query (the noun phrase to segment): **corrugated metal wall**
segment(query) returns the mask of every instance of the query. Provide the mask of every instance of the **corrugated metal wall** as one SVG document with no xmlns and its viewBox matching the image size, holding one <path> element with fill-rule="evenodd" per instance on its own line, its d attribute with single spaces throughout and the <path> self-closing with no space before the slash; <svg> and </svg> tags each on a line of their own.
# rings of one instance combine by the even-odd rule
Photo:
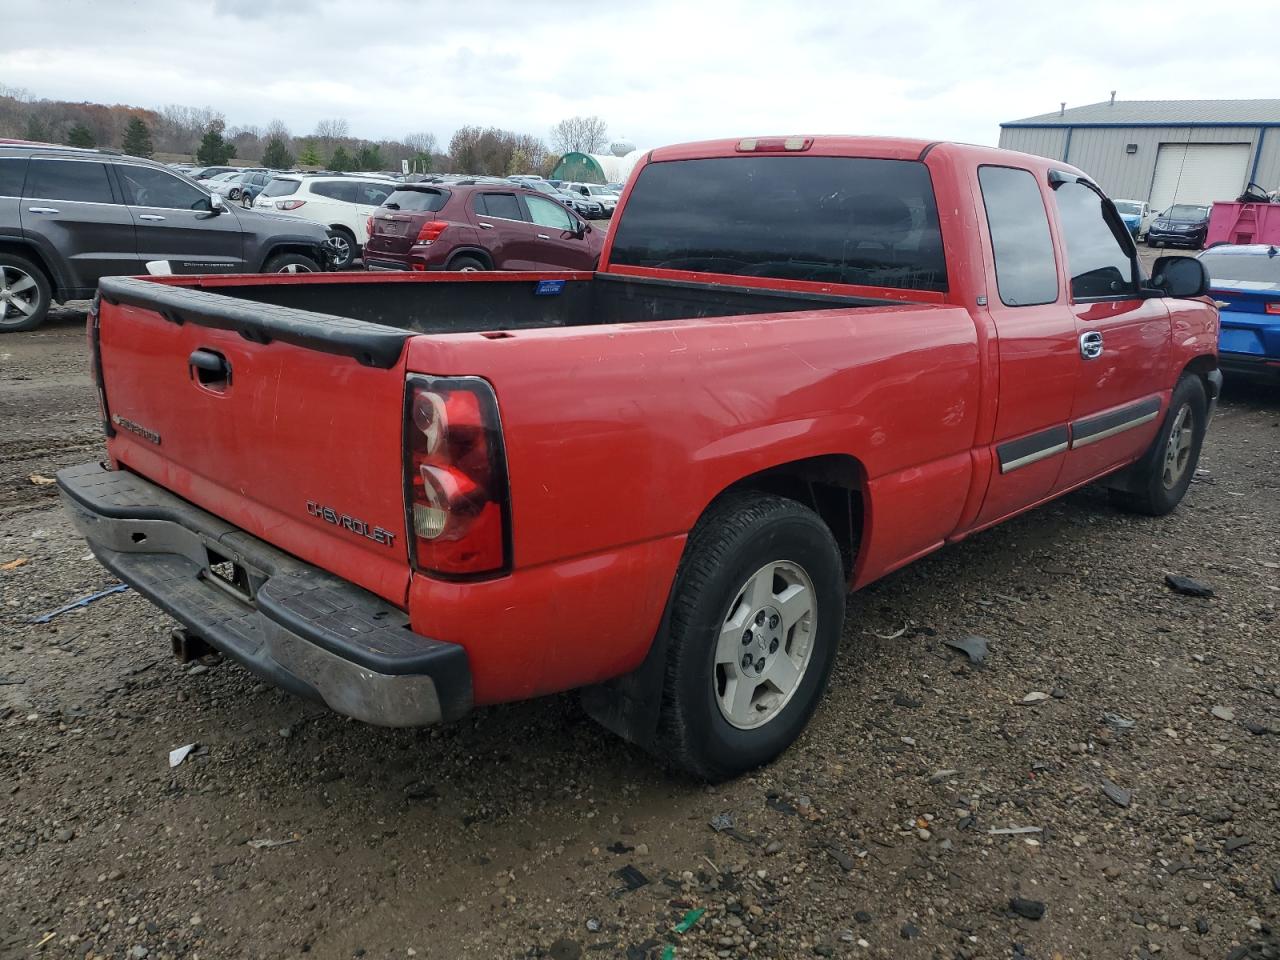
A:
<svg viewBox="0 0 1280 960">
<path fill-rule="evenodd" d="M 1073 128 L 1069 140 L 1069 156 L 1064 156 L 1068 138 L 1065 128 L 1002 127 L 999 143 L 1001 147 L 1066 161 L 1089 174 L 1112 197 L 1146 200 L 1149 196 L 1160 143 L 1246 143 L 1250 145 L 1250 169 L 1261 128 L 1247 127 L 1139 127 Z M 1256 179 L 1268 189 L 1280 188 L 1280 129 L 1272 128 L 1265 135 Z M 1127 154 L 1126 145 L 1137 144 L 1137 153 Z"/>
</svg>

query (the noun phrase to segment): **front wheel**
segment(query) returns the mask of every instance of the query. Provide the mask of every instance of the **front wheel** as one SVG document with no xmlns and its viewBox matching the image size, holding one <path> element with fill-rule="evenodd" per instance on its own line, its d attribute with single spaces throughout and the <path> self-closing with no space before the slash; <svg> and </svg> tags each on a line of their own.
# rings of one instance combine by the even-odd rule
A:
<svg viewBox="0 0 1280 960">
<path fill-rule="evenodd" d="M 319 264 L 313 259 L 298 253 L 287 252 L 275 255 L 268 259 L 263 268 L 263 273 L 313 273 L 320 272 Z"/>
<path fill-rule="evenodd" d="M 330 233 L 324 245 L 328 249 L 331 260 L 332 270 L 347 270 L 356 259 L 357 253 L 355 238 L 344 230 L 334 229 Z"/>
<path fill-rule="evenodd" d="M 673 596 L 667 645 L 667 665 L 656 747 L 661 756 L 699 777 L 714 781 L 730 778 L 774 759 L 798 737 L 822 698 L 833 666 L 843 623 L 845 588 L 840 552 L 826 524 L 811 510 L 795 501 L 756 492 L 726 495 L 710 509 L 691 534 Z"/>
<path fill-rule="evenodd" d="M 1171 512 L 1183 498 L 1195 472 L 1207 427 L 1208 404 L 1206 391 L 1200 378 L 1192 373 L 1183 376 L 1174 389 L 1167 414 L 1151 448 L 1133 468 L 1126 489 L 1111 489 L 1108 494 L 1115 505 L 1126 511 L 1161 517 Z"/>
</svg>

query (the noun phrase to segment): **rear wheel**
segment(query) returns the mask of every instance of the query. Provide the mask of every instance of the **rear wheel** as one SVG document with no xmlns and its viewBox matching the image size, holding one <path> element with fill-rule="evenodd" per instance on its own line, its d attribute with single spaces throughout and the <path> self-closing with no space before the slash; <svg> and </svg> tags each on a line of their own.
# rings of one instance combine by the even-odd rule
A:
<svg viewBox="0 0 1280 960">
<path fill-rule="evenodd" d="M 1113 489 L 1108 492 L 1113 503 L 1123 510 L 1154 516 L 1162 516 L 1172 511 L 1183 498 L 1195 472 L 1207 426 L 1207 395 L 1199 376 L 1188 374 L 1181 379 L 1174 389 L 1167 414 L 1151 448 L 1133 468 L 1128 489 Z"/>
<path fill-rule="evenodd" d="M 320 272 L 320 267 L 314 259 L 298 253 L 287 252 L 271 256 L 265 264 L 262 273 L 311 273 Z"/>
<path fill-rule="evenodd" d="M 477 257 L 465 255 L 460 255 L 449 261 L 447 270 L 468 272 L 481 271 L 489 269 L 487 265 Z"/>
<path fill-rule="evenodd" d="M 813 511 L 790 499 L 755 493 L 729 494 L 711 508 L 691 535 L 673 597 L 667 646 L 667 666 L 656 747 L 661 757 L 704 779 L 721 781 L 772 760 L 798 737 L 822 697 L 833 665 L 843 622 L 845 587 L 840 552 L 827 526 Z"/>
<path fill-rule="evenodd" d="M 42 270 L 26 259 L 6 253 L 0 253 L 0 332 L 18 332 L 34 329 L 44 322 L 52 300 L 52 293 L 49 283 Z"/>
</svg>

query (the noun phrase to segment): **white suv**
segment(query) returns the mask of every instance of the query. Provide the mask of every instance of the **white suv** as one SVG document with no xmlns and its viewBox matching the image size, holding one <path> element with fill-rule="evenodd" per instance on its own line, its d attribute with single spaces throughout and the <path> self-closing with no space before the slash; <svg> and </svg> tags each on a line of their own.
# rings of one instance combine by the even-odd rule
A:
<svg viewBox="0 0 1280 960">
<path fill-rule="evenodd" d="M 367 220 L 373 213 L 398 186 L 394 180 L 359 176 L 296 174 L 277 175 L 268 183 L 254 203 L 255 208 L 261 210 L 277 210 L 324 225 L 330 230 L 329 246 L 333 255 L 334 269 L 348 269 L 361 253 L 368 239 Z"/>
</svg>

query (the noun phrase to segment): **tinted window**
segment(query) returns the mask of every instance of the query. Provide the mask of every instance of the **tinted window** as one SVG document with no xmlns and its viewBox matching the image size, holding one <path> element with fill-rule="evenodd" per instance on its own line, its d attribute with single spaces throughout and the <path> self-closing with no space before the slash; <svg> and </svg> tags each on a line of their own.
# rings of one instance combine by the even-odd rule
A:
<svg viewBox="0 0 1280 960">
<path fill-rule="evenodd" d="M 0 159 L 0 196 L 16 197 L 21 196 L 27 161 L 25 157 L 20 159 L 16 158 L 10 158 Z"/>
<path fill-rule="evenodd" d="M 165 172 L 153 168 L 121 164 L 117 164 L 116 169 L 124 187 L 126 203 L 137 206 L 177 209 L 210 209 L 211 205 L 206 195 L 195 187 Z"/>
<path fill-rule="evenodd" d="M 267 197 L 279 197 L 293 195 L 298 189 L 301 183 L 297 180 L 283 179 L 275 179 L 268 183 L 263 191 L 263 195 Z"/>
<path fill-rule="evenodd" d="M 933 188 L 926 168 L 919 162 L 856 158 L 746 156 L 653 163 L 643 168 L 632 189 L 626 212 L 618 225 L 611 260 L 619 264 L 814 281 L 945 291 L 946 271 Z"/>
<path fill-rule="evenodd" d="M 1115 297 L 1130 297 L 1136 295 L 1132 263 L 1128 247 L 1124 245 L 1104 216 L 1104 201 L 1100 194 L 1079 182 L 1066 182 L 1056 188 L 1055 197 L 1061 230 L 1065 244 L 1073 298 L 1084 299 Z"/>
<path fill-rule="evenodd" d="M 1057 269 L 1047 215 L 1035 177 L 1027 170 L 983 165 L 979 171 L 979 179 L 992 243 L 999 296 L 1004 305 L 1015 306 L 1052 303 L 1058 299 Z"/>
<path fill-rule="evenodd" d="M 410 189 L 394 189 L 383 203 L 387 206 L 395 205 L 403 212 L 434 212 L 442 209 L 449 196 L 447 192 L 436 190 Z"/>
<path fill-rule="evenodd" d="M 355 202 L 364 205 L 380 206 L 395 188 L 389 185 L 374 183 L 364 183 L 356 182 L 355 187 Z"/>
<path fill-rule="evenodd" d="M 1256 282 L 1280 285 L 1280 254 L 1269 254 L 1265 252 L 1268 248 L 1261 247 L 1262 252 L 1256 255 L 1227 254 L 1207 252 L 1200 257 L 1211 279 L 1215 281 Z"/>
<path fill-rule="evenodd" d="M 314 182 L 311 187 L 311 192 L 316 195 L 327 198 L 348 202 L 354 202 L 354 184 L 349 181 Z"/>
<path fill-rule="evenodd" d="M 567 211 L 563 206 L 540 196 L 526 195 L 524 199 L 529 211 L 532 222 L 539 225 L 559 230 L 571 231 L 577 229 L 576 225 Z"/>
<path fill-rule="evenodd" d="M 30 162 L 24 193 L 26 197 L 45 199 L 107 203 L 114 202 L 106 168 L 103 163 L 93 162 L 37 159 L 33 158 Z"/>
<path fill-rule="evenodd" d="M 510 193 L 485 193 L 477 195 L 475 211 L 492 217 L 514 220 L 525 220 L 524 214 L 515 195 Z"/>
</svg>

